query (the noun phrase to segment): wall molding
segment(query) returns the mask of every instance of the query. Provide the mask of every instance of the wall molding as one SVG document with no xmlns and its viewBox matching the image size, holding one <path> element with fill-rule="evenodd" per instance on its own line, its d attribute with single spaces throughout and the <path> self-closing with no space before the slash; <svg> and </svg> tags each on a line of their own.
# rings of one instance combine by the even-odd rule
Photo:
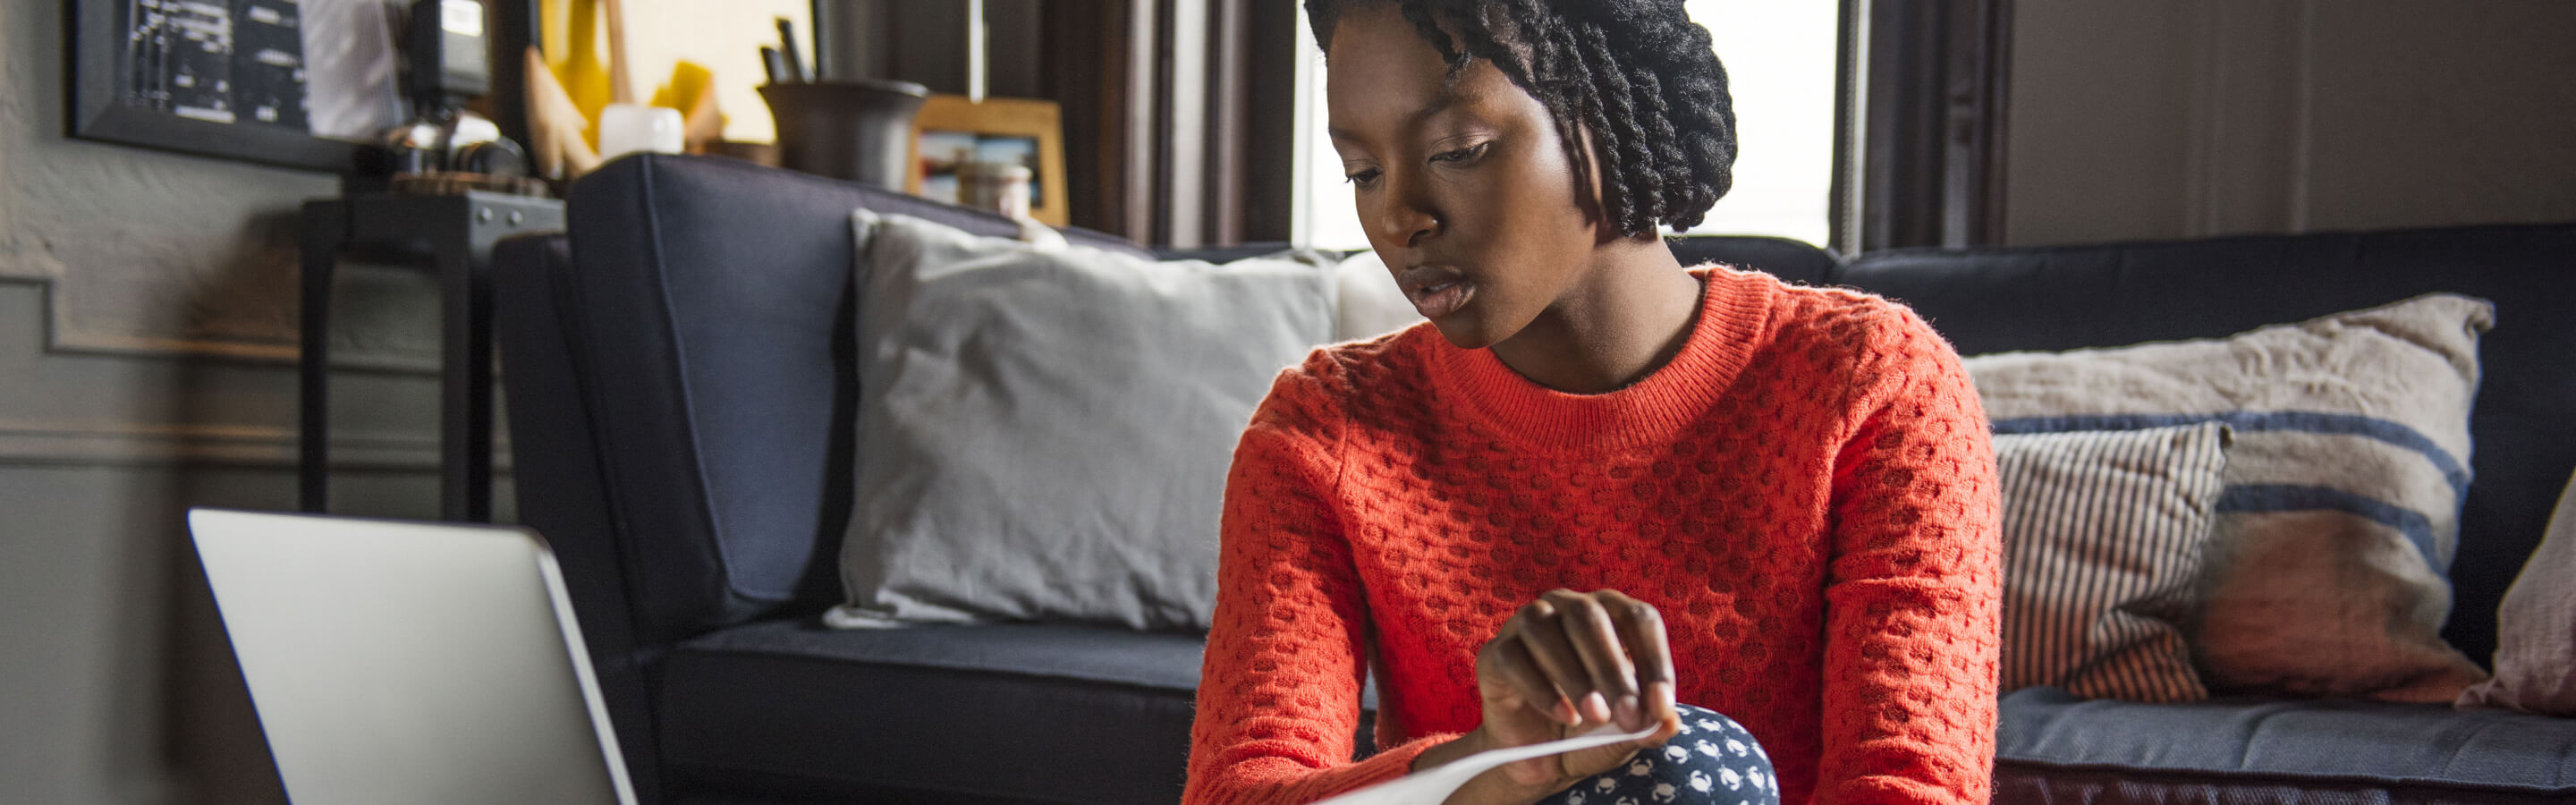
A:
<svg viewBox="0 0 2576 805">
<path fill-rule="evenodd" d="M 0 466 L 212 466 L 293 471 L 297 465 L 297 433 L 290 427 L 227 425 L 127 425 L 99 427 L 36 423 L 0 422 Z M 436 473 L 440 468 L 439 440 L 432 434 L 335 433 L 331 439 L 332 467 L 336 470 Z M 505 441 L 495 445 L 496 475 L 509 472 L 509 445 Z"/>
<path fill-rule="evenodd" d="M 296 366 L 301 349 L 293 343 L 269 343 L 249 341 L 84 333 L 64 326 L 57 314 L 56 297 L 61 291 L 59 278 L 0 270 L 0 284 L 34 287 L 40 300 L 44 353 L 55 354 L 155 359 L 212 360 L 267 365 Z M 331 352 L 330 365 L 334 371 L 357 371 L 399 375 L 436 376 L 440 368 L 436 359 L 335 347 Z"/>
</svg>

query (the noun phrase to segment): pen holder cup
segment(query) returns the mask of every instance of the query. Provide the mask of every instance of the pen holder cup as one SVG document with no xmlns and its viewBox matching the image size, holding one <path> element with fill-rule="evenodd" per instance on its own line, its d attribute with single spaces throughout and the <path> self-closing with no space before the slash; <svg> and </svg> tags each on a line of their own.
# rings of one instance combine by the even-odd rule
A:
<svg viewBox="0 0 2576 805">
<path fill-rule="evenodd" d="M 902 191 L 906 188 L 913 119 L 929 93 L 926 87 L 910 82 L 867 80 L 862 81 L 771 84 L 758 87 L 775 120 L 780 165 L 785 168 Z"/>
</svg>

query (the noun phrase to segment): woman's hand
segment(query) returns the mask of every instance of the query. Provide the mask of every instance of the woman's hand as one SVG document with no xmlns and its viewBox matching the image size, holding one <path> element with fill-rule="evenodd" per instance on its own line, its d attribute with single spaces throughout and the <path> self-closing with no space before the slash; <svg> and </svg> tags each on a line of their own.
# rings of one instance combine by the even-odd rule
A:
<svg viewBox="0 0 2576 805">
<path fill-rule="evenodd" d="M 1576 779 L 1606 771 L 1640 748 L 1660 745 L 1679 731 L 1679 717 L 1674 708 L 1674 673 L 1663 623 L 1657 609 L 1612 589 L 1581 594 L 1560 588 L 1521 608 L 1478 653 L 1476 671 L 1484 721 L 1470 741 L 1479 751 L 1540 743 L 1581 734 L 1611 723 L 1628 732 L 1654 725 L 1656 732 L 1642 739 L 1513 763 L 1487 773 L 1460 793 L 1481 788 L 1505 801 L 1526 801 L 1564 787 Z"/>
</svg>

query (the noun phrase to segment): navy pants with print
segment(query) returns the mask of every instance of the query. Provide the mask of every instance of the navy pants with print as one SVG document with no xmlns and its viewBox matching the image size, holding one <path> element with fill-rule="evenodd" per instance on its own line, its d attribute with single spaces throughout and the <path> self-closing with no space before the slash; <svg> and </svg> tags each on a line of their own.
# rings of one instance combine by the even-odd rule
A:
<svg viewBox="0 0 2576 805">
<path fill-rule="evenodd" d="M 1683 729 L 1663 745 L 1639 750 L 1623 764 L 1599 775 L 1582 779 L 1566 789 L 1538 800 L 1545 805 L 1777 805 L 1779 791 L 1768 757 L 1750 733 L 1734 721 L 1711 710 L 1685 704 L 1677 706 Z"/>
</svg>

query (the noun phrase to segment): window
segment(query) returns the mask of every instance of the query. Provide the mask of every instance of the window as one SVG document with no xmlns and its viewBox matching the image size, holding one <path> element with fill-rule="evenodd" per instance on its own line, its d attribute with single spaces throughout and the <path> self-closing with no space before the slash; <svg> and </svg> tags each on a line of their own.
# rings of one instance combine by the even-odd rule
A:
<svg viewBox="0 0 2576 805">
<path fill-rule="evenodd" d="M 1739 158 L 1734 166 L 1734 186 L 1692 233 L 1774 235 L 1821 245 L 1827 242 L 1835 115 L 1837 3 L 1764 0 L 1688 0 L 1690 18 L 1709 29 L 1728 76 L 1738 123 Z M 1361 249 L 1367 246 L 1339 160 L 1325 133 L 1324 64 L 1301 11 L 1298 22 L 1297 131 L 1293 239 L 1319 248 Z"/>
</svg>

